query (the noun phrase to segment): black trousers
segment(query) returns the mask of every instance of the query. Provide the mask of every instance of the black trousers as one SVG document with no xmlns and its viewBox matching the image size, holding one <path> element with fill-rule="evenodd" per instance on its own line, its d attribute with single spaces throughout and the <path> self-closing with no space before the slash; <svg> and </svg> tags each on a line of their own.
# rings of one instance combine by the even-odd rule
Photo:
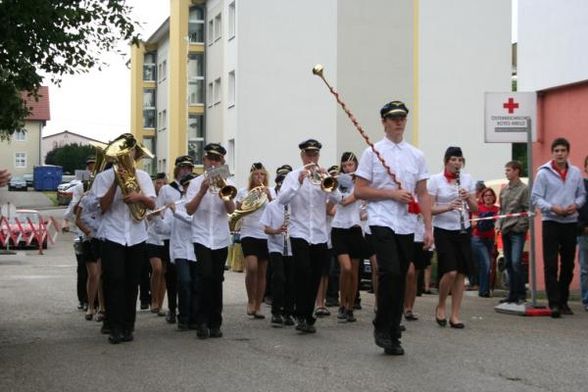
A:
<svg viewBox="0 0 588 392">
<path fill-rule="evenodd" d="M 328 284 L 327 289 L 326 298 L 335 302 L 337 302 L 339 298 L 339 285 L 340 271 L 340 267 L 336 253 L 331 248 L 328 253 L 329 253 L 330 263 Z"/>
<path fill-rule="evenodd" d="M 145 257 L 139 283 L 140 292 L 139 295 L 141 304 L 150 304 L 151 302 L 150 282 L 151 270 L 151 266 L 148 257 Z"/>
<path fill-rule="evenodd" d="M 387 334 L 393 339 L 398 339 L 402 336 L 399 328 L 403 310 L 403 304 L 406 278 L 409 262 L 412 258 L 413 242 L 414 234 L 398 235 L 391 228 L 379 226 L 370 226 L 372 234 L 370 240 L 376 256 L 378 267 L 378 281 L 377 312 L 373 323 L 376 331 Z"/>
<path fill-rule="evenodd" d="M 293 258 L 290 256 L 282 256 L 282 254 L 275 252 L 270 252 L 269 257 L 272 273 L 271 272 L 272 311 L 272 315 L 292 315 L 294 311 L 294 281 Z"/>
<path fill-rule="evenodd" d="M 77 297 L 80 304 L 88 304 L 87 289 L 87 282 L 88 276 L 84 258 L 82 254 L 78 255 L 76 252 L 77 268 L 76 267 L 77 282 Z"/>
<path fill-rule="evenodd" d="M 129 247 L 107 240 L 103 240 L 101 249 L 103 281 L 103 286 L 106 305 L 106 315 L 113 333 L 119 333 L 132 332 L 134 329 L 139 280 L 146 256 L 145 241 Z"/>
<path fill-rule="evenodd" d="M 542 221 L 542 228 L 543 257 L 544 265 L 544 276 L 548 301 L 550 307 L 567 305 L 569 294 L 569 287 L 573 277 L 573 273 L 576 247 L 577 223 L 560 223 L 552 221 Z M 558 255 L 559 257 L 559 278 L 558 275 Z"/>
<path fill-rule="evenodd" d="M 219 328 L 222 324 L 223 294 L 224 268 L 228 253 L 228 247 L 212 250 L 199 243 L 194 243 L 194 249 L 197 261 L 197 277 L 198 285 L 196 297 L 196 306 L 197 312 L 196 319 L 198 324 L 204 324 L 211 328 Z"/>
<path fill-rule="evenodd" d="M 170 240 L 164 240 L 165 254 L 165 258 L 161 261 L 165 266 L 166 270 L 165 275 L 166 287 L 168 303 L 168 309 L 171 311 L 176 311 L 177 305 L 178 290 L 177 287 L 177 276 L 176 265 L 170 262 L 169 249 Z"/>
<path fill-rule="evenodd" d="M 301 238 L 291 238 L 291 244 L 294 261 L 295 301 L 295 314 L 298 319 L 305 319 L 309 324 L 314 324 L 315 320 L 313 316 L 314 306 L 322 272 L 322 266 L 325 260 L 329 257 L 327 243 L 315 244 L 310 244 L 305 240 Z"/>
</svg>

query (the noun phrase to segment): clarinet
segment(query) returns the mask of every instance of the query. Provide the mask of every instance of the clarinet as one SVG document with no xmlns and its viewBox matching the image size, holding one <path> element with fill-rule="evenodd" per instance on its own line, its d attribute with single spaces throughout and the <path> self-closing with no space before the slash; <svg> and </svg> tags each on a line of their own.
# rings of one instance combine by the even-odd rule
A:
<svg viewBox="0 0 588 392">
<path fill-rule="evenodd" d="M 286 204 L 284 207 L 284 218 L 283 225 L 286 226 L 286 230 L 283 234 L 283 257 L 287 256 L 288 250 L 288 229 L 287 229 L 289 222 L 289 216 L 288 207 Z"/>
<path fill-rule="evenodd" d="M 465 220 L 464 213 L 467 205 L 463 200 L 462 202 L 462 206 L 459 211 L 460 215 L 459 214 L 460 222 L 460 233 L 463 234 L 467 232 L 467 231 L 465 227 Z M 461 185 L 460 180 L 460 171 L 458 168 L 456 171 L 456 182 L 458 198 L 460 198 L 460 189 Z"/>
</svg>

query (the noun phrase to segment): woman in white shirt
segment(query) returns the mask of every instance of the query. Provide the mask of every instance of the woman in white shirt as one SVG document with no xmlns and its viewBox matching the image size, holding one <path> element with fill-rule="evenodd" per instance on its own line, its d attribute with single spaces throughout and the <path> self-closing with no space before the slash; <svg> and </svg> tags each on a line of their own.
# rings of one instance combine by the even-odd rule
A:
<svg viewBox="0 0 588 392">
<path fill-rule="evenodd" d="M 247 315 L 251 316 L 256 319 L 264 319 L 265 317 L 260 310 L 266 286 L 266 277 L 267 265 L 269 257 L 267 240 L 268 236 L 264 231 L 264 226 L 259 222 L 265 208 L 265 205 L 240 219 L 240 235 L 242 248 L 245 259 L 246 271 L 245 282 L 248 298 L 247 311 Z M 236 203 L 237 209 L 241 208 L 242 203 L 252 189 L 262 186 L 270 203 L 275 197 L 275 191 L 268 187 L 268 173 L 261 162 L 257 162 L 252 164 L 248 181 L 248 186 L 239 190 L 236 199 Z"/>
<path fill-rule="evenodd" d="M 353 152 L 344 152 L 341 157 L 340 167 L 339 188 L 343 196 L 337 206 L 335 216 L 332 222 L 331 237 L 332 245 L 340 266 L 340 306 L 337 318 L 349 322 L 356 321 L 353 312 L 358 283 L 359 264 L 365 255 L 367 246 L 362 231 L 360 217 L 360 204 L 354 195 L 353 174 L 357 168 L 358 160 Z"/>
<path fill-rule="evenodd" d="M 431 176 L 428 182 L 428 191 L 434 201 L 432 209 L 435 247 L 437 251 L 438 267 L 438 273 L 441 277 L 439 285 L 439 300 L 435 313 L 436 322 L 443 327 L 447 326 L 446 299 L 451 291 L 452 301 L 449 323 L 452 328 L 465 328 L 460 319 L 460 309 L 464 291 L 464 281 L 472 259 L 471 236 L 471 227 L 468 217 L 468 210 L 476 212 L 477 204 L 475 197 L 475 185 L 470 175 L 461 172 L 464 162 L 462 151 L 460 147 L 447 147 L 444 158 L 444 169 L 441 173 Z"/>
</svg>

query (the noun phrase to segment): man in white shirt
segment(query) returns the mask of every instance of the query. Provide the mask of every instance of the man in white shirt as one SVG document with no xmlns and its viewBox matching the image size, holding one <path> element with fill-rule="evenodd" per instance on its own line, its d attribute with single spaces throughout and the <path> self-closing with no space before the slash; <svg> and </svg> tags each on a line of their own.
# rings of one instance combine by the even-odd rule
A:
<svg viewBox="0 0 588 392">
<path fill-rule="evenodd" d="M 320 184 L 315 183 L 320 176 L 311 175 L 313 171 L 325 176 L 326 170 L 317 166 L 320 155 L 321 143 L 313 139 L 309 139 L 299 144 L 301 158 L 303 166 L 291 172 L 286 176 L 278 198 L 281 205 L 289 205 L 291 210 L 289 230 L 294 260 L 294 273 L 296 285 L 295 299 L 296 305 L 296 316 L 298 320 L 297 330 L 303 333 L 312 333 L 316 332 L 314 325 L 316 320 L 313 315 L 314 305 L 324 264 L 329 262 L 327 242 L 328 238 L 326 206 L 328 198 L 336 202 L 341 199 L 341 194 L 338 189 L 331 192 L 322 191 Z M 312 182 L 309 176 L 316 177 Z"/>
<path fill-rule="evenodd" d="M 220 197 L 220 191 L 210 192 L 210 187 L 216 185 L 211 183 L 210 177 L 205 174 L 196 178 L 191 181 L 186 194 L 186 212 L 192 216 L 192 240 L 196 257 L 199 289 L 197 295 L 197 337 L 201 339 L 222 337 L 221 325 L 222 321 L 222 307 L 224 271 L 230 240 L 230 234 L 228 224 L 228 215 L 235 210 L 235 203 L 233 199 L 225 200 Z M 210 143 L 204 147 L 203 165 L 207 171 L 224 165 L 226 149 L 218 143 Z M 229 184 L 229 180 L 224 182 Z"/>
<path fill-rule="evenodd" d="M 379 269 L 376 318 L 373 323 L 375 343 L 390 355 L 403 355 L 404 351 L 400 344 L 400 323 L 403 312 L 403 299 L 405 288 L 405 279 L 409 262 L 412 258 L 414 232 L 417 221 L 414 211 L 415 193 L 423 216 L 425 226 L 424 245 L 429 248 L 432 244 L 431 207 L 426 185 L 428 175 L 423 153 L 403 140 L 408 110 L 403 102 L 393 101 L 383 106 L 380 113 L 385 133 L 385 137 L 373 146 L 391 169 L 394 176 L 390 175 L 372 148 L 367 148 L 363 153 L 356 173 L 355 196 L 359 199 L 368 200 L 368 223 L 372 236 L 372 246 L 375 252 Z"/>
<path fill-rule="evenodd" d="M 146 255 L 147 230 L 144 222 L 136 220 L 131 213 L 130 204 L 139 203 L 149 209 L 155 209 L 155 191 L 150 177 L 144 170 L 135 169 L 135 176 L 140 190 L 123 195 L 115 177 L 114 168 L 103 171 L 96 176 L 91 189 L 99 201 L 102 213 L 102 217 L 97 237 L 102 240 L 101 256 L 102 264 L 104 293 L 106 305 L 106 318 L 110 327 L 109 342 L 113 344 L 132 341 L 136 314 L 136 305 L 140 275 Z M 132 134 L 124 134 L 116 139 L 125 138 L 130 145 L 135 140 Z M 119 168 L 119 173 L 124 174 L 125 168 Z M 138 144 L 133 148 L 138 151 Z"/>
</svg>

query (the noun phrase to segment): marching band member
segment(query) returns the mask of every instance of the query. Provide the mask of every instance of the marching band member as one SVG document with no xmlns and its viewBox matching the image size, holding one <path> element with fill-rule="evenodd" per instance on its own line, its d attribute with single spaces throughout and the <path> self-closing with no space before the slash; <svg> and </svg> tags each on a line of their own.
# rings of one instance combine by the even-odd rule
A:
<svg viewBox="0 0 588 392">
<path fill-rule="evenodd" d="M 149 209 L 155 208 L 155 191 L 150 177 L 144 170 L 135 169 L 136 179 L 140 188 L 140 192 L 134 191 L 124 195 L 116 182 L 114 168 L 99 173 L 94 180 L 92 190 L 99 201 L 102 212 L 102 220 L 97 235 L 102 241 L 100 253 L 102 259 L 104 292 L 106 303 L 106 315 L 110 328 L 109 342 L 113 344 L 132 341 L 135 321 L 138 285 L 141 269 L 146 256 L 145 242 L 147 238 L 145 222 L 134 220 L 128 204 L 139 203 Z M 134 137 L 130 134 L 123 134 L 114 141 L 124 138 L 130 141 L 134 141 Z M 134 154 L 135 159 L 140 153 L 138 143 L 129 153 Z M 127 169 L 119 167 L 119 175 L 124 178 Z"/>
<path fill-rule="evenodd" d="M 146 243 L 147 255 L 151 271 L 150 285 L 151 301 L 151 312 L 155 313 L 159 316 L 165 316 L 162 307 L 166 289 L 165 275 L 165 267 L 162 260 L 167 260 L 167 252 L 162 236 L 156 232 L 156 225 L 155 216 L 149 215 L 146 220 L 148 237 Z M 167 179 L 165 173 L 159 173 L 154 180 L 154 188 L 158 198 L 162 188 L 167 184 Z M 143 276 L 145 275 L 145 270 L 149 271 L 149 266 L 145 266 Z"/>
<path fill-rule="evenodd" d="M 477 203 L 475 197 L 475 185 L 470 175 L 461 172 L 464 162 L 463 154 L 460 147 L 447 147 L 444 158 L 444 171 L 432 176 L 429 181 L 428 190 L 434 202 L 432 209 L 434 232 L 438 261 L 438 270 L 441 277 L 439 284 L 439 299 L 435 315 L 436 321 L 440 326 L 445 327 L 447 323 L 446 312 L 446 299 L 451 291 L 452 303 L 449 323 L 452 328 L 464 329 L 464 325 L 460 320 L 460 309 L 465 288 L 464 281 L 473 257 L 471 243 L 471 226 L 469 221 L 467 208 L 473 212 L 477 211 Z"/>
<path fill-rule="evenodd" d="M 233 199 L 219 197 L 219 192 L 209 192 L 211 186 L 216 187 L 215 178 L 210 178 L 205 174 L 191 181 L 186 194 L 186 212 L 192 216 L 192 239 L 197 260 L 198 289 L 197 338 L 204 339 L 210 337 L 217 338 L 222 337 L 221 325 L 222 321 L 222 308 L 224 269 L 227 257 L 230 238 L 227 215 L 235 211 L 235 204 Z M 217 168 L 224 164 L 225 148 L 218 143 L 210 143 L 204 147 L 203 163 L 206 170 Z"/>
<path fill-rule="evenodd" d="M 290 326 L 295 324 L 292 316 L 294 312 L 294 274 L 293 267 L 292 250 L 288 234 L 289 206 L 280 204 L 278 200 L 274 198 L 266 207 L 260 219 L 260 223 L 264 226 L 265 233 L 268 234 L 268 245 L 271 268 L 272 315 L 271 324 L 274 327 Z M 276 186 L 275 191 L 278 193 L 285 177 L 293 169 L 288 165 L 284 165 L 277 169 Z"/>
<path fill-rule="evenodd" d="M 423 152 L 403 140 L 408 110 L 403 102 L 393 101 L 381 107 L 380 114 L 386 136 L 374 146 L 382 158 L 393 171 L 394 179 L 371 148 L 367 148 L 362 155 L 356 173 L 355 196 L 360 199 L 368 200 L 368 223 L 372 237 L 372 246 L 376 254 L 379 274 L 376 317 L 373 323 L 375 343 L 390 355 L 403 355 L 404 351 L 400 343 L 400 323 L 402 315 L 406 273 L 413 248 L 413 235 L 416 223 L 416 215 L 409 213 L 409 207 L 414 201 L 414 192 L 418 198 L 419 204 L 425 218 L 425 244 L 429 246 L 432 240 L 430 213 L 430 202 L 426 186 L 428 176 Z M 402 189 L 397 185 L 402 183 Z"/>
<path fill-rule="evenodd" d="M 174 181 L 171 183 L 162 187 L 156 202 L 158 208 L 174 203 L 179 200 L 182 194 L 182 189 L 179 180 L 192 172 L 194 165 L 193 158 L 189 155 L 185 155 L 176 157 L 174 171 Z M 176 318 L 177 298 L 178 294 L 177 289 L 177 280 L 176 265 L 170 262 L 170 239 L 169 235 L 163 235 L 162 237 L 164 244 L 163 260 L 165 279 L 165 286 L 167 290 L 168 304 L 168 312 L 166 316 L 166 321 L 171 324 L 176 323 Z M 169 219 L 172 213 L 170 209 L 163 212 L 163 217 Z"/>
<path fill-rule="evenodd" d="M 339 182 L 339 188 L 343 194 L 343 197 L 337 206 L 336 213 L 332 223 L 331 236 L 334 250 L 340 266 L 340 305 L 338 318 L 348 322 L 356 321 L 353 311 L 359 279 L 359 264 L 365 255 L 367 246 L 364 239 L 360 220 L 360 204 L 354 195 L 353 174 L 357 170 L 358 160 L 353 152 L 344 152 L 341 156 Z"/>
<path fill-rule="evenodd" d="M 185 191 L 188 187 L 190 181 L 195 178 L 195 175 L 190 173 L 178 180 L 182 188 L 182 195 L 178 202 L 170 203 L 166 206 L 170 209 L 171 214 L 165 214 L 165 219 L 156 219 L 158 232 L 162 235 L 170 236 L 169 249 L 170 253 L 169 257 L 171 261 L 175 266 L 177 274 L 178 310 L 179 310 L 177 328 L 180 331 L 186 331 L 190 329 L 197 329 L 196 317 L 197 311 L 196 307 L 197 277 L 197 268 L 191 231 L 192 219 L 187 213 L 185 209 Z"/>
<path fill-rule="evenodd" d="M 291 209 L 290 222 L 290 235 L 294 260 L 296 291 L 296 315 L 298 319 L 297 330 L 303 333 L 312 333 L 316 332 L 314 325 L 316 320 L 313 316 L 313 310 L 324 262 L 328 262 L 328 250 L 327 245 L 328 237 L 326 219 L 327 200 L 330 199 L 336 202 L 341 199 L 341 193 L 336 189 L 331 192 L 322 191 L 320 184 L 316 184 L 316 179 L 312 181 L 309 177 L 318 175 L 319 180 L 326 175 L 325 169 L 318 169 L 318 162 L 320 155 L 321 143 L 313 139 L 309 139 L 299 144 L 301 160 L 304 166 L 291 172 L 286 176 L 279 197 L 280 204 L 289 205 Z"/>
<path fill-rule="evenodd" d="M 260 218 L 265 208 L 265 204 L 253 212 L 241 218 L 240 227 L 240 236 L 243 253 L 245 258 L 246 270 L 245 281 L 248 299 L 247 314 L 255 319 L 264 319 L 265 317 L 260 310 L 266 286 L 266 276 L 267 264 L 269 256 L 268 251 L 267 235 L 264 231 L 264 227 L 260 222 Z M 242 202 L 252 189 L 262 186 L 270 203 L 275 198 L 275 194 L 274 190 L 268 187 L 268 173 L 261 162 L 257 162 L 252 164 L 248 181 L 248 187 L 240 189 L 235 199 L 237 209 L 241 208 Z"/>
</svg>

